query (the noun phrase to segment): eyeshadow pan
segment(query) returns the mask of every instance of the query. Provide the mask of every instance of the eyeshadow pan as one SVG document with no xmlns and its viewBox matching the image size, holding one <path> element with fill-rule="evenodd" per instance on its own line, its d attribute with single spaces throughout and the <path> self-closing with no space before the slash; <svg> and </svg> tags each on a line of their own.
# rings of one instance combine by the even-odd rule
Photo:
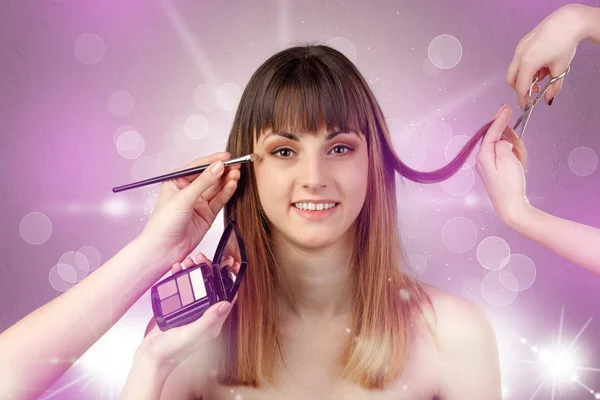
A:
<svg viewBox="0 0 600 400">
<path fill-rule="evenodd" d="M 179 295 L 175 295 L 161 301 L 161 306 L 163 315 L 166 315 L 180 308 L 181 308 L 181 303 L 179 297 Z M 174 280 L 173 283 L 175 283 Z"/>
<path fill-rule="evenodd" d="M 189 278 L 189 274 L 185 274 L 177 278 L 177 284 L 179 288 L 180 297 L 183 305 L 186 305 L 193 302 L 194 298 Z"/>
<path fill-rule="evenodd" d="M 194 296 L 196 300 L 206 297 L 206 288 L 204 283 L 204 279 L 200 268 L 199 268 L 192 271 L 189 275 L 194 292 Z"/>
<path fill-rule="evenodd" d="M 170 296 L 171 296 L 176 293 L 177 293 L 177 288 L 176 284 L 174 280 L 171 280 L 163 284 L 158 287 L 158 292 L 159 296 L 161 299 L 165 299 Z"/>
</svg>

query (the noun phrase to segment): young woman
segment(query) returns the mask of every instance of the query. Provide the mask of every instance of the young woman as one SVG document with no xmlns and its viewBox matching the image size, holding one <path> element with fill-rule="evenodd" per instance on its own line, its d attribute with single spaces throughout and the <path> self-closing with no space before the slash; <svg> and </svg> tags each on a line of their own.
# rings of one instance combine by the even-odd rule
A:
<svg viewBox="0 0 600 400">
<path fill-rule="evenodd" d="M 224 207 L 225 222 L 235 219 L 244 237 L 249 265 L 234 308 L 226 305 L 184 328 L 165 332 L 154 329 L 140 345 L 123 397 L 133 398 L 185 398 L 224 399 L 239 395 L 242 399 L 292 398 L 497 399 L 501 398 L 499 364 L 493 330 L 477 307 L 452 295 L 423 284 L 402 273 L 403 265 L 396 208 L 395 171 L 417 182 L 439 182 L 457 171 L 485 130 L 481 131 L 449 166 L 428 174 L 411 170 L 396 157 L 383 115 L 371 90 L 354 65 L 340 53 L 325 46 L 301 46 L 283 50 L 266 61 L 252 76 L 241 98 L 226 150 L 234 157 L 256 152 L 260 159 L 243 171 L 235 192 Z M 508 113 L 489 131 L 503 133 Z M 326 211 L 303 211 L 302 208 L 333 207 Z M 209 261 L 200 254 L 195 263 Z M 183 267 L 195 264 L 189 259 Z"/>
<path fill-rule="evenodd" d="M 225 221 L 236 220 L 247 248 L 248 267 L 235 304 L 218 302 L 196 321 L 164 332 L 152 328 L 139 346 L 123 395 L 123 399 L 237 398 L 452 399 L 497 399 L 501 398 L 499 363 L 493 329 L 477 307 L 462 299 L 419 282 L 405 275 L 396 208 L 395 172 L 420 183 L 440 182 L 456 172 L 482 137 L 481 160 L 494 161 L 494 145 L 503 137 L 515 144 L 514 153 L 523 157 L 516 134 L 506 127 L 510 114 L 504 106 L 493 121 L 482 128 L 448 166 L 430 173 L 414 171 L 401 162 L 394 151 L 382 111 L 364 78 L 345 56 L 326 46 L 306 46 L 285 49 L 268 59 L 251 78 L 238 105 L 226 152 L 196 160 L 192 165 L 212 163 L 201 175 L 163 182 L 156 209 L 141 235 L 79 284 L 18 322 L 0 335 L 0 392 L 14 398 L 33 398 L 50 385 L 168 270 L 209 261 L 201 254 L 194 260 L 185 257 L 199 244 L 223 206 Z M 254 153 L 260 158 L 252 164 L 224 169 L 222 160 Z M 30 332 L 44 332 L 32 341 Z M 310 209 L 333 207 L 325 212 Z"/>
</svg>

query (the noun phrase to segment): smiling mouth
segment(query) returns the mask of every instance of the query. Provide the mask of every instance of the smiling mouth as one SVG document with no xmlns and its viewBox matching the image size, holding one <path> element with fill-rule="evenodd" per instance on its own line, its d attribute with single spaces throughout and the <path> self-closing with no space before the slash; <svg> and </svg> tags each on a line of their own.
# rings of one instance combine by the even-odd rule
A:
<svg viewBox="0 0 600 400">
<path fill-rule="evenodd" d="M 310 204 L 306 203 L 292 203 L 291 206 L 300 211 L 307 212 L 312 212 L 327 211 L 335 208 L 341 203 L 335 202 L 330 203 Z"/>
</svg>

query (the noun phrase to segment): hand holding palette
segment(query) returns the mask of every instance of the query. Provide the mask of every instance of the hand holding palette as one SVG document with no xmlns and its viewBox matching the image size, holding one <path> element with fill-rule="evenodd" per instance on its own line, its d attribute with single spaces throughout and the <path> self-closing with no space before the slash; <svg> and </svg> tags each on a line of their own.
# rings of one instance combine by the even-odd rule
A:
<svg viewBox="0 0 600 400">
<path fill-rule="evenodd" d="M 152 309 L 158 326 L 163 331 L 193 322 L 202 316 L 207 309 L 214 304 L 221 301 L 233 301 L 244 276 L 247 265 L 247 261 L 244 244 L 236 222 L 232 220 L 225 228 L 210 266 L 205 263 L 187 268 L 159 282 L 151 288 Z M 233 265 L 239 265 L 239 270 L 234 273 Z"/>
</svg>

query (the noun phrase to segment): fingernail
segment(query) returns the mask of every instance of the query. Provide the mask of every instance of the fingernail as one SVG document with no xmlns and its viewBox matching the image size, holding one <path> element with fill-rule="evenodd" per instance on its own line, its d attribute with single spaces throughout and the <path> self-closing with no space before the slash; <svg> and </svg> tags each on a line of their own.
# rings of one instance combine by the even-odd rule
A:
<svg viewBox="0 0 600 400">
<path fill-rule="evenodd" d="M 217 310 L 219 315 L 222 316 L 226 315 L 231 309 L 232 307 L 231 303 L 227 302 L 223 304 Z"/>
<path fill-rule="evenodd" d="M 551 106 L 553 102 L 555 97 L 553 97 L 549 100 L 548 105 Z"/>
<path fill-rule="evenodd" d="M 216 162 L 211 169 L 211 172 L 216 175 L 217 174 L 221 172 L 223 170 L 224 166 L 223 162 L 219 160 L 219 161 Z"/>
</svg>

